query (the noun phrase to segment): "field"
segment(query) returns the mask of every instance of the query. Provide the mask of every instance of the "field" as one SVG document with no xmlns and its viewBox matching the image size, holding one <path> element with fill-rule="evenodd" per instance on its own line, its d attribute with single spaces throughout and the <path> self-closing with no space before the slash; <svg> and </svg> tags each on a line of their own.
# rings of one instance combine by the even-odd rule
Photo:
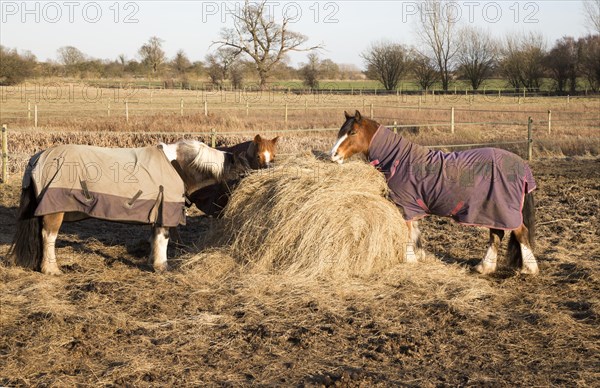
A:
<svg viewBox="0 0 600 388">
<path fill-rule="evenodd" d="M 415 265 L 401 264 L 386 273 L 348 279 L 294 278 L 276 273 L 257 272 L 219 251 L 194 262 L 199 240 L 218 222 L 193 211 L 181 231 L 181 243 L 171 245 L 168 256 L 176 258 L 173 271 L 155 275 L 146 264 L 148 228 L 89 220 L 64 226 L 56 248 L 64 275 L 55 278 L 0 264 L 0 386 L 81 386 L 250 385 L 319 386 L 438 386 L 442 385 L 531 386 L 594 386 L 600 381 L 600 244 L 599 237 L 600 174 L 597 99 L 527 99 L 501 98 L 495 101 L 438 99 L 430 95 L 419 109 L 417 97 L 382 96 L 365 101 L 366 112 L 373 103 L 375 117 L 389 125 L 396 121 L 413 141 L 433 145 L 525 140 L 528 116 L 534 116 L 534 159 L 531 163 L 538 185 L 536 193 L 538 228 L 536 255 L 542 272 L 536 277 L 521 276 L 502 266 L 496 274 L 482 278 L 468 269 L 485 254 L 486 230 L 458 226 L 445 218 L 429 217 L 421 225 L 430 259 Z M 89 114 L 76 112 L 86 105 L 66 102 L 53 105 L 60 114 L 35 128 L 26 117 L 26 103 L 15 97 L 3 104 L 2 121 L 8 123 L 11 178 L 0 188 L 0 259 L 3 263 L 13 234 L 19 193 L 19 175 L 29 155 L 52 144 L 66 142 L 131 146 L 176 138 L 184 133 L 208 139 L 211 127 L 217 129 L 217 143 L 233 143 L 259 132 L 282 135 L 281 155 L 330 148 L 336 132 L 316 129 L 340 127 L 343 110 L 363 109 L 363 96 L 340 96 L 336 102 L 307 104 L 307 115 L 303 99 L 291 105 L 286 127 L 280 96 L 246 116 L 245 103 L 218 102 L 218 96 L 209 97 L 209 115 L 204 115 L 201 95 L 195 112 L 179 114 L 179 96 L 169 91 L 151 97 L 163 99 L 161 109 L 175 102 L 174 112 L 132 115 L 127 123 L 123 117 L 100 117 L 100 104 L 88 105 Z M 456 106 L 456 132 L 434 124 L 448 121 L 449 106 Z M 526 144 L 506 145 L 524 157 Z M 551 134 L 547 128 L 547 109 L 553 109 Z M 15 119 L 18 111 L 26 118 Z"/>
</svg>

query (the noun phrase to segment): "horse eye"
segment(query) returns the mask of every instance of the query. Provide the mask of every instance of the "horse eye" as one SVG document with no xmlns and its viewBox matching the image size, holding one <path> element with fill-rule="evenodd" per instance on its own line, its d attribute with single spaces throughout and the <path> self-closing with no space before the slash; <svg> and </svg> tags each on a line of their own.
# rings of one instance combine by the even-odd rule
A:
<svg viewBox="0 0 600 388">
<path fill-rule="evenodd" d="M 352 136 L 356 135 L 356 132 L 353 128 L 349 133 L 350 136 Z"/>
</svg>

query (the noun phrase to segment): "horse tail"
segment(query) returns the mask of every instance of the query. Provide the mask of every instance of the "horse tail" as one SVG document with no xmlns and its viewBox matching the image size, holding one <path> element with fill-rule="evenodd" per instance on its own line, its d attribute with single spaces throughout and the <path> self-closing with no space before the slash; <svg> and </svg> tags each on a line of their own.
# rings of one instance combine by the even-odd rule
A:
<svg viewBox="0 0 600 388">
<path fill-rule="evenodd" d="M 535 219 L 535 204 L 533 192 L 525 194 L 522 212 L 523 218 L 523 225 L 527 228 L 529 245 L 532 251 L 535 247 L 536 222 Z M 507 255 L 509 263 L 510 264 L 516 267 L 520 266 L 522 263 L 522 254 L 519 241 L 518 241 L 513 230 L 510 235 L 508 246 Z"/>
<path fill-rule="evenodd" d="M 30 183 L 27 188 L 22 188 L 17 220 L 16 230 L 9 252 L 8 256 L 12 258 L 14 264 L 23 267 L 35 270 L 40 270 L 43 255 L 41 234 L 42 226 L 42 218 L 34 215 L 37 204 L 34 185 Z"/>
</svg>

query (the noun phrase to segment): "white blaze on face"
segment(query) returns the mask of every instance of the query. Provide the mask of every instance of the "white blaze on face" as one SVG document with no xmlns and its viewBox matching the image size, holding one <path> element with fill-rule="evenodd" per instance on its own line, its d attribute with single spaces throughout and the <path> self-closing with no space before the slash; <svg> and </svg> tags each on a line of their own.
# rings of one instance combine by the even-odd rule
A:
<svg viewBox="0 0 600 388">
<path fill-rule="evenodd" d="M 348 135 L 346 134 L 345 134 L 337 140 L 336 144 L 333 147 L 330 153 L 331 159 L 332 161 L 337 162 L 341 164 L 344 160 L 344 158 L 338 155 L 337 156 L 337 151 L 341 144 L 347 139 Z"/>
<path fill-rule="evenodd" d="M 263 154 L 265 162 L 266 165 L 270 164 L 271 160 L 271 155 L 269 151 L 264 151 Z"/>
</svg>

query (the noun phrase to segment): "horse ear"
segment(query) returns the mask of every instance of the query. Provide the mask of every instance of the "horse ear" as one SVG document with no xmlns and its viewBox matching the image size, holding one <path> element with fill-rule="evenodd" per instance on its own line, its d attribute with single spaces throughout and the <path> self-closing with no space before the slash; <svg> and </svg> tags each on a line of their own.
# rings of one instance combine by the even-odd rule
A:
<svg viewBox="0 0 600 388">
<path fill-rule="evenodd" d="M 262 139 L 260 135 L 258 134 L 254 137 L 253 142 L 257 144 L 263 141 L 262 140 Z"/>
<path fill-rule="evenodd" d="M 274 144 L 276 144 L 279 138 L 279 136 L 277 136 L 270 141 Z"/>
<path fill-rule="evenodd" d="M 353 117 L 345 111 L 344 110 L 345 119 L 347 120 Z"/>
<path fill-rule="evenodd" d="M 355 121 L 360 121 L 362 117 L 359 111 L 357 110 L 355 111 L 355 115 L 354 117 Z"/>
</svg>

